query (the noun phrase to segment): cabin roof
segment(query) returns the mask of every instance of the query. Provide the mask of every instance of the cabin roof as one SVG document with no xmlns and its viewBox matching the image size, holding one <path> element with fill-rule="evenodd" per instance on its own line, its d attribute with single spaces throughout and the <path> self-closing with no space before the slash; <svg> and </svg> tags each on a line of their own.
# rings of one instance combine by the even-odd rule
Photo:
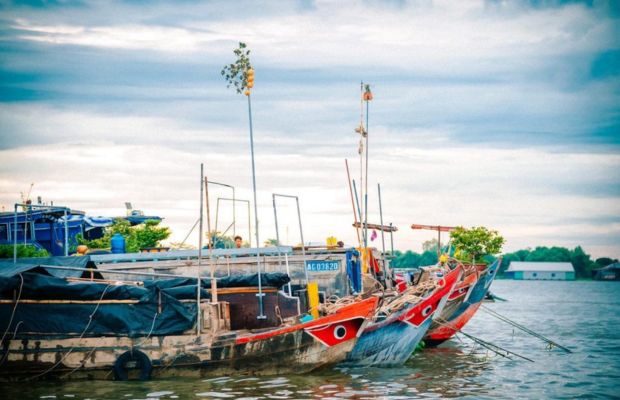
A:
<svg viewBox="0 0 620 400">
<path fill-rule="evenodd" d="M 514 261 L 510 263 L 507 272 L 523 271 L 546 272 L 574 272 L 574 268 L 570 262 L 520 262 Z"/>
</svg>

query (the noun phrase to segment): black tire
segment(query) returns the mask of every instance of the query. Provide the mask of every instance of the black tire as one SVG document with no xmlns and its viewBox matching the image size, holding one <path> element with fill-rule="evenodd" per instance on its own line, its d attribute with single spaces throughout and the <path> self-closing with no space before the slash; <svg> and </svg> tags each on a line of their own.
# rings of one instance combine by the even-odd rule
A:
<svg viewBox="0 0 620 400">
<path fill-rule="evenodd" d="M 152 369 L 152 365 L 147 355 L 139 350 L 131 350 L 120 355 L 116 361 L 113 368 L 114 372 L 115 380 L 122 381 L 128 381 L 129 369 L 137 369 L 140 371 L 139 380 L 144 381 L 150 380 Z M 128 368 L 127 364 L 134 361 L 136 366 Z"/>
</svg>

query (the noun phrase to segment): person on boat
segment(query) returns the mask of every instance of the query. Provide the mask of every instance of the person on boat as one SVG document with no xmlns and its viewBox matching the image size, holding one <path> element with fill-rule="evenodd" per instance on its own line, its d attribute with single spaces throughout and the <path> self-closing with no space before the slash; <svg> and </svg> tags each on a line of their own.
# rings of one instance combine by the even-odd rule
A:
<svg viewBox="0 0 620 400">
<path fill-rule="evenodd" d="M 237 248 L 241 248 L 243 244 L 243 240 L 241 236 L 235 236 L 234 239 L 235 243 L 235 247 Z"/>
</svg>

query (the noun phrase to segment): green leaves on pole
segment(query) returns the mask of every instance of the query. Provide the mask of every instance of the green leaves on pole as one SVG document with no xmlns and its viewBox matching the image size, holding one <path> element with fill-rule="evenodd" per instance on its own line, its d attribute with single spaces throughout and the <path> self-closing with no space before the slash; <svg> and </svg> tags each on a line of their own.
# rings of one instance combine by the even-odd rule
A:
<svg viewBox="0 0 620 400">
<path fill-rule="evenodd" d="M 227 82 L 227 86 L 229 89 L 232 85 L 235 89 L 238 94 L 244 93 L 248 95 L 247 91 L 253 87 L 253 70 L 249 59 L 250 51 L 245 43 L 240 42 L 238 48 L 233 51 L 237 59 L 235 62 L 223 67 L 221 74 Z"/>
</svg>

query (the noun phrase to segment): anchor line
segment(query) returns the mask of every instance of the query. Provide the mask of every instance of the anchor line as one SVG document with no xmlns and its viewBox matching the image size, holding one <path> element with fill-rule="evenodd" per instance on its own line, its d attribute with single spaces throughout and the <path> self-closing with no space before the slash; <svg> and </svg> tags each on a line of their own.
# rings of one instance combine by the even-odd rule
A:
<svg viewBox="0 0 620 400">
<path fill-rule="evenodd" d="M 551 346 L 555 346 L 568 353 L 572 353 L 571 350 L 538 333 L 526 327 L 483 305 L 480 307 L 490 315 L 508 324 L 545 342 Z"/>
<path fill-rule="evenodd" d="M 455 331 L 456 332 L 461 334 L 474 342 L 499 355 L 505 358 L 511 359 L 509 355 L 512 355 L 527 361 L 534 362 L 534 360 L 514 352 L 506 349 L 502 347 L 486 341 L 465 332 L 449 324 L 449 322 L 443 319 L 437 322 L 442 326 L 446 327 Z M 502 351 L 506 353 L 507 354 L 503 354 Z"/>
</svg>

